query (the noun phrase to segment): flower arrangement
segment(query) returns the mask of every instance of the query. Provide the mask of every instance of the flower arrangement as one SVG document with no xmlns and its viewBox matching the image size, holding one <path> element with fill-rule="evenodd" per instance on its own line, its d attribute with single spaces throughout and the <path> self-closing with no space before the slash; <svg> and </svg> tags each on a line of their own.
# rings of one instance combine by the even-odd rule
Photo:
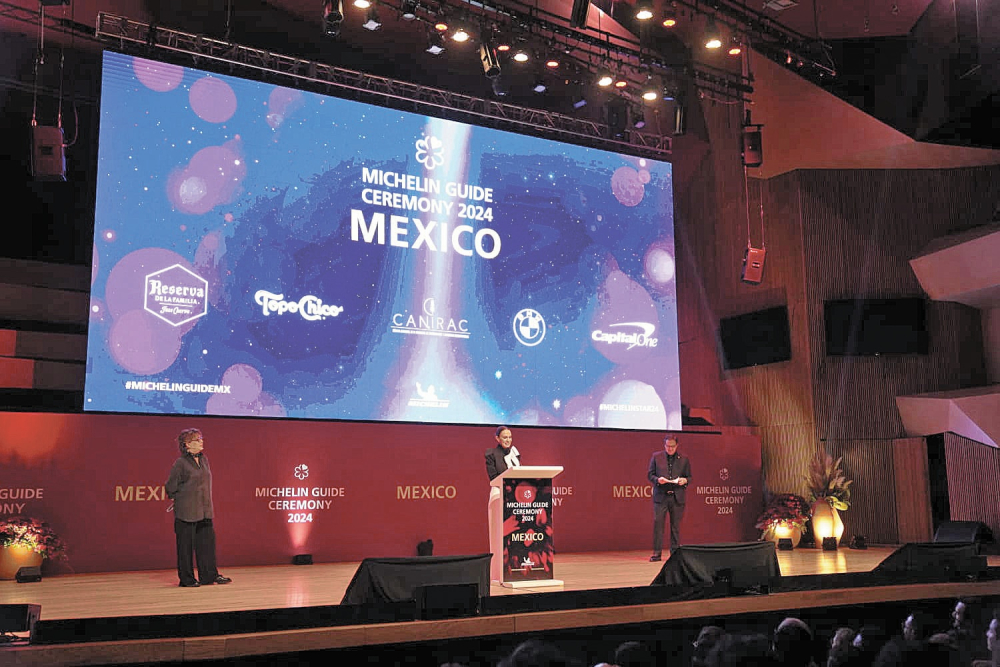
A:
<svg viewBox="0 0 1000 667">
<path fill-rule="evenodd" d="M 841 467 L 842 457 L 835 460 L 820 448 L 810 463 L 809 473 L 806 479 L 809 491 L 813 501 L 824 500 L 837 510 L 846 510 L 850 507 L 851 495 L 850 486 L 853 481 L 846 479 Z"/>
<path fill-rule="evenodd" d="M 14 516 L 0 519 L 0 547 L 19 547 L 29 549 L 45 558 L 56 559 L 66 559 L 66 547 L 62 540 L 57 536 L 48 523 L 32 518 L 20 516 Z"/>
<path fill-rule="evenodd" d="M 764 511 L 757 520 L 755 527 L 765 531 L 771 530 L 782 524 L 802 528 L 810 517 L 811 513 L 809 505 L 801 496 L 793 494 L 780 494 L 772 497 Z"/>
</svg>

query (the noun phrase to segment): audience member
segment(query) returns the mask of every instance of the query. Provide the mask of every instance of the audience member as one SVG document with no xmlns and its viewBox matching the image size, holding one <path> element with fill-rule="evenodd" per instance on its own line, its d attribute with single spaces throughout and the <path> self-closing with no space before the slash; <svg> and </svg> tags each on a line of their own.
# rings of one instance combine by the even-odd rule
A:
<svg viewBox="0 0 1000 667">
<path fill-rule="evenodd" d="M 777 627 L 774 633 L 773 641 L 774 655 L 778 663 L 786 667 L 807 667 L 813 664 L 814 644 L 812 631 L 807 624 L 800 619 L 790 617 L 783 620 Z"/>
<path fill-rule="evenodd" d="M 827 659 L 827 667 L 847 667 L 851 665 L 859 664 L 860 649 L 855 646 L 853 642 L 857 634 L 853 629 L 846 627 L 842 627 L 837 629 L 832 639 Z"/>
<path fill-rule="evenodd" d="M 697 638 L 693 644 L 694 650 L 691 663 L 692 667 L 707 667 L 710 654 L 715 647 L 726 634 L 724 630 L 720 626 L 709 625 L 702 628 Z"/>
<path fill-rule="evenodd" d="M 918 609 L 909 614 L 902 624 L 902 635 L 904 640 L 921 642 L 927 639 L 933 632 L 933 622 L 930 616 L 925 612 Z"/>
<path fill-rule="evenodd" d="M 742 635 L 732 635 L 728 634 L 723 636 L 711 652 L 708 663 L 709 667 L 777 667 L 779 664 L 773 656 L 767 636 L 762 634 Z"/>
<path fill-rule="evenodd" d="M 615 651 L 614 660 L 614 664 L 618 667 L 654 667 L 655 663 L 652 653 L 647 646 L 639 642 L 633 641 L 626 641 L 619 645 Z"/>
<path fill-rule="evenodd" d="M 565 654 L 555 645 L 540 640 L 532 639 L 518 645 L 509 656 L 505 658 L 499 663 L 498 667 L 579 667 L 578 663 Z"/>
</svg>

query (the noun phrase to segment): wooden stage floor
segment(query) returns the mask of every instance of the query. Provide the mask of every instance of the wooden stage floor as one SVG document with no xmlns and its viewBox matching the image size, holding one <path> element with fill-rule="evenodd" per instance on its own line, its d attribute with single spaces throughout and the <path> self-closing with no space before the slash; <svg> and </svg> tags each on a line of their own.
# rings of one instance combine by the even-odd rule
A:
<svg viewBox="0 0 1000 667">
<path fill-rule="evenodd" d="M 541 631 L 563 628 L 613 625 L 800 608 L 977 595 L 1000 596 L 1000 580 L 781 593 L 762 596 L 684 601 L 631 606 L 520 613 L 503 616 L 306 629 L 217 637 L 135 640 L 129 650 L 120 642 L 0 648 L 0 663 L 19 665 L 64 664 L 98 664 L 216 659 L 306 650 Z M 34 583 L 0 582 L 0 600 L 3 604 L 40 603 L 42 620 L 191 614 L 339 605 L 359 562 L 303 566 L 223 567 L 222 572 L 233 579 L 233 584 L 186 589 L 178 587 L 175 570 L 51 576 Z M 649 562 L 646 551 L 564 554 L 558 556 L 555 575 L 566 583 L 559 587 L 509 589 L 493 584 L 491 596 L 648 586 L 663 564 Z M 783 576 L 867 572 L 876 566 L 895 548 L 873 546 L 866 550 L 841 549 L 832 553 L 810 548 L 777 553 Z M 100 644 L 114 645 L 115 650 L 99 658 Z M 988 565 L 1000 567 L 1000 556 L 990 556 Z"/>
</svg>

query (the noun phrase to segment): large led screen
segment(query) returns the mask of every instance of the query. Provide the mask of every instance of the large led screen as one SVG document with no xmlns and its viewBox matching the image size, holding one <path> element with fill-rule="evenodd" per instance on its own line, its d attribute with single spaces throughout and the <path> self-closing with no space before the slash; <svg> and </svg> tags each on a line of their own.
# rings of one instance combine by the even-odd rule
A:
<svg viewBox="0 0 1000 667">
<path fill-rule="evenodd" d="M 454 423 L 652 429 L 680 426 L 671 164 L 471 125 L 108 52 L 104 57 L 93 279 L 85 406 L 93 411 Z"/>
</svg>

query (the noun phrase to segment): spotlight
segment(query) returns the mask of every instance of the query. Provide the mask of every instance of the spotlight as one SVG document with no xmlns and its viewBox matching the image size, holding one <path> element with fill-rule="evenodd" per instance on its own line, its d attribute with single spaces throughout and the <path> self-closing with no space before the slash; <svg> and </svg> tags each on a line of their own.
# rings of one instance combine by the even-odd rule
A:
<svg viewBox="0 0 1000 667">
<path fill-rule="evenodd" d="M 793 548 L 793 543 L 791 538 L 779 538 L 777 546 L 778 550 L 783 551 L 792 551 L 794 547 Z"/>
<path fill-rule="evenodd" d="M 507 89 L 505 85 L 502 81 L 501 77 L 498 76 L 492 79 L 492 89 L 494 93 L 497 97 L 502 97 L 507 95 Z"/>
<path fill-rule="evenodd" d="M 511 50 L 511 45 L 509 41 L 501 39 L 497 41 L 496 48 L 498 52 L 502 52 L 505 53 Z"/>
<path fill-rule="evenodd" d="M 653 17 L 653 11 L 652 0 L 637 0 L 636 5 L 635 17 L 637 20 L 646 21 Z"/>
<path fill-rule="evenodd" d="M 822 541 L 822 547 L 823 551 L 836 551 L 838 547 L 836 537 L 824 537 Z"/>
<path fill-rule="evenodd" d="M 559 60 L 554 58 L 550 58 L 545 62 L 545 66 L 550 69 L 554 69 L 559 67 Z"/>
<path fill-rule="evenodd" d="M 353 5 L 358 8 L 363 9 L 368 9 L 372 4 L 370 0 L 353 0 Z"/>
<path fill-rule="evenodd" d="M 435 56 L 439 55 L 445 51 L 445 44 L 443 36 L 439 33 L 429 33 L 429 46 L 425 51 Z"/>
<path fill-rule="evenodd" d="M 597 85 L 601 87 L 607 87 L 614 83 L 614 77 L 609 70 L 608 71 L 606 68 L 601 70 L 598 74 L 597 81 Z"/>
<path fill-rule="evenodd" d="M 671 7 L 664 10 L 664 17 L 662 21 L 662 26 L 668 28 L 674 28 L 677 24 L 677 15 L 675 10 Z"/>
<path fill-rule="evenodd" d="M 404 20 L 411 21 L 416 19 L 416 12 L 419 7 L 419 0 L 402 0 L 401 9 L 401 16 Z"/>
<path fill-rule="evenodd" d="M 536 79 L 534 84 L 532 90 L 537 93 L 543 93 L 547 90 L 547 86 L 544 81 L 540 78 Z"/>
<path fill-rule="evenodd" d="M 365 21 L 362 25 L 362 27 L 370 31 L 377 31 L 383 26 L 379 18 L 375 6 L 372 6 L 368 8 Z"/>
<path fill-rule="evenodd" d="M 522 63 L 528 61 L 530 56 L 524 49 L 518 49 L 513 57 L 516 62 Z"/>
<path fill-rule="evenodd" d="M 293 560 L 292 561 L 294 565 L 313 565 L 313 558 L 311 554 L 298 554 L 293 556 Z"/>
<path fill-rule="evenodd" d="M 463 25 L 459 25 L 452 34 L 451 38 L 457 42 L 463 43 L 469 40 L 470 36 L 468 32 Z"/>
<path fill-rule="evenodd" d="M 734 35 L 732 38 L 730 46 L 728 50 L 728 55 L 732 56 L 736 56 L 742 54 L 742 45 L 740 42 L 738 37 Z"/>
<path fill-rule="evenodd" d="M 344 18 L 343 0 L 325 0 L 323 7 L 323 29 L 325 34 L 332 37 L 337 37 L 340 33 L 341 24 Z"/>
<path fill-rule="evenodd" d="M 441 16 L 434 22 L 434 29 L 440 33 L 445 33 L 448 29 L 448 24 Z"/>
<path fill-rule="evenodd" d="M 722 45 L 721 35 L 715 21 L 714 17 L 709 17 L 706 25 L 705 38 L 705 47 L 712 50 L 720 48 Z"/>
<path fill-rule="evenodd" d="M 624 74 L 619 74 L 614 77 L 614 87 L 618 89 L 623 89 L 628 86 L 628 81 Z"/>
<path fill-rule="evenodd" d="M 653 77 L 649 77 L 642 91 L 642 97 L 645 101 L 650 102 L 656 101 L 660 96 L 662 89 L 662 85 L 659 85 L 657 81 Z"/>
<path fill-rule="evenodd" d="M 491 41 L 488 41 L 480 46 L 480 58 L 486 78 L 494 78 L 500 75 L 501 71 L 498 57 Z"/>
<path fill-rule="evenodd" d="M 637 129 L 641 129 L 645 127 L 646 123 L 642 109 L 635 109 L 633 112 L 633 126 Z"/>
</svg>

